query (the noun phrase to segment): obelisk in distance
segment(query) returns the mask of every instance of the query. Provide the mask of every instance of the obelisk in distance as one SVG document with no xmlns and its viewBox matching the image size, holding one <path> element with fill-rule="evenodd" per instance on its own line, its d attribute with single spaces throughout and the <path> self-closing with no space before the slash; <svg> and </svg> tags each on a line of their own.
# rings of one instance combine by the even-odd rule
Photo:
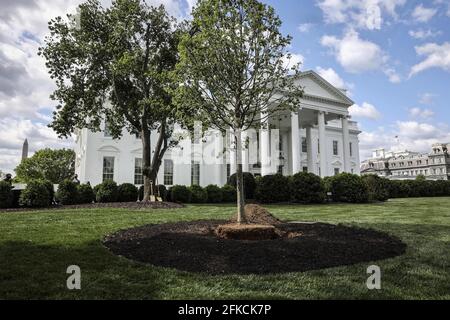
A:
<svg viewBox="0 0 450 320">
<path fill-rule="evenodd" d="M 23 144 L 22 153 L 22 161 L 28 158 L 28 142 L 26 138 Z"/>
</svg>

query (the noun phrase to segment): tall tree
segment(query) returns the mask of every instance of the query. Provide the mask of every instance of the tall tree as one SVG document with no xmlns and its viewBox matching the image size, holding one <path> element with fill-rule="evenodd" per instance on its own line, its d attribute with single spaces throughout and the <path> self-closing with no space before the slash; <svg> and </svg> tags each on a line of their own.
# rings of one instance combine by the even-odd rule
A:
<svg viewBox="0 0 450 320">
<path fill-rule="evenodd" d="M 75 159 L 75 154 L 73 150 L 65 149 L 54 150 L 48 148 L 37 151 L 32 157 L 23 160 L 15 169 L 16 175 L 16 180 L 27 183 L 32 180 L 39 179 L 45 179 L 57 185 L 66 179 L 70 179 L 74 177 Z"/>
<path fill-rule="evenodd" d="M 180 114 L 197 114 L 208 121 L 209 125 L 223 131 L 233 129 L 236 149 L 238 223 L 244 222 L 244 206 L 245 202 L 243 184 L 242 161 L 242 142 L 241 133 L 265 120 L 273 114 L 285 110 L 295 110 L 303 93 L 302 89 L 294 84 L 299 72 L 299 65 L 289 66 L 290 56 L 286 50 L 292 38 L 283 36 L 279 31 L 281 23 L 273 8 L 254 0 L 200 0 L 193 12 L 193 20 L 189 32 L 183 35 L 179 48 L 180 52 L 180 61 L 176 69 L 183 85 L 177 88 L 177 105 L 182 107 Z"/>
<path fill-rule="evenodd" d="M 57 88 L 52 95 L 53 99 L 59 101 L 51 126 L 60 136 L 67 136 L 80 128 L 87 128 L 93 131 L 100 131 L 101 122 L 106 121 L 113 138 L 120 138 L 124 129 L 130 133 L 139 135 L 142 141 L 143 151 L 144 201 L 150 200 L 151 181 L 155 181 L 165 152 L 176 143 L 171 137 L 174 120 L 174 110 L 168 88 L 173 84 L 171 74 L 177 61 L 178 38 L 174 19 L 168 16 L 163 6 L 157 8 L 151 7 L 138 0 L 114 0 L 110 8 L 103 8 L 97 0 L 89 0 L 79 6 L 78 16 L 69 16 L 68 22 L 58 17 L 49 22 L 50 35 L 46 38 L 44 47 L 40 48 L 40 54 L 45 57 L 51 78 L 55 80 Z M 156 145 L 151 147 L 151 135 L 152 131 L 158 134 Z"/>
</svg>

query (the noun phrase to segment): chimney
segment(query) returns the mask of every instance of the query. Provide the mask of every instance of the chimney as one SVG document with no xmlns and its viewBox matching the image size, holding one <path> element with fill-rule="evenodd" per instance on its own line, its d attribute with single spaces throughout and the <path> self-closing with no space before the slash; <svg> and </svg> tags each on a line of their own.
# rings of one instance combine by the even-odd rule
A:
<svg viewBox="0 0 450 320">
<path fill-rule="evenodd" d="M 27 158 L 28 158 L 28 142 L 26 138 L 23 144 L 22 153 L 22 161 Z"/>
</svg>

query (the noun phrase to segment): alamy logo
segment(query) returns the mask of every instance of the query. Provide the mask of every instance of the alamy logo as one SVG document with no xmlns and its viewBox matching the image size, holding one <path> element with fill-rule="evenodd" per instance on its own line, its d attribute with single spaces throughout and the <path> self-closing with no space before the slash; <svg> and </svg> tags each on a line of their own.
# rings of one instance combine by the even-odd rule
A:
<svg viewBox="0 0 450 320">
<path fill-rule="evenodd" d="M 367 274 L 371 274 L 369 277 L 366 282 L 367 288 L 370 290 L 375 290 L 373 289 L 380 290 L 381 288 L 381 271 L 380 267 L 375 265 L 372 265 L 367 268 Z"/>
<path fill-rule="evenodd" d="M 66 273 L 71 275 L 68 278 L 66 283 L 69 290 L 81 290 L 81 270 L 79 266 L 75 265 L 72 265 L 67 268 Z"/>
</svg>

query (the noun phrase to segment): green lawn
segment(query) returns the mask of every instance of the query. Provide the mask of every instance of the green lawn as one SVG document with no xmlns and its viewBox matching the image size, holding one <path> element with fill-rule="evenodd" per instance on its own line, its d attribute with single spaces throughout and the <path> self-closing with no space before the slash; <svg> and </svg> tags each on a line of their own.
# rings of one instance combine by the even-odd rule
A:
<svg viewBox="0 0 450 320">
<path fill-rule="evenodd" d="M 147 224 L 183 220 L 218 218 L 228 218 L 234 211 L 232 206 L 190 206 L 184 209 L 173 210 L 129 211 L 120 209 L 71 210 L 12 213 L 0 213 L 0 299 L 92 299 L 290 299 L 382 299 L 450 299 L 450 198 L 430 198 L 426 199 L 396 199 L 383 204 L 357 205 L 282 206 L 268 206 L 269 210 L 280 218 L 286 220 L 341 223 L 385 231 L 401 238 L 408 246 L 406 254 L 400 257 L 376 262 L 382 269 L 382 290 L 369 291 L 365 285 L 367 277 L 366 270 L 368 263 L 301 273 L 258 276 L 209 276 L 143 265 L 112 255 L 100 243 L 104 235 L 122 229 Z M 82 290 L 70 292 L 66 287 L 66 268 L 70 265 L 80 265 L 82 274 Z"/>
</svg>

